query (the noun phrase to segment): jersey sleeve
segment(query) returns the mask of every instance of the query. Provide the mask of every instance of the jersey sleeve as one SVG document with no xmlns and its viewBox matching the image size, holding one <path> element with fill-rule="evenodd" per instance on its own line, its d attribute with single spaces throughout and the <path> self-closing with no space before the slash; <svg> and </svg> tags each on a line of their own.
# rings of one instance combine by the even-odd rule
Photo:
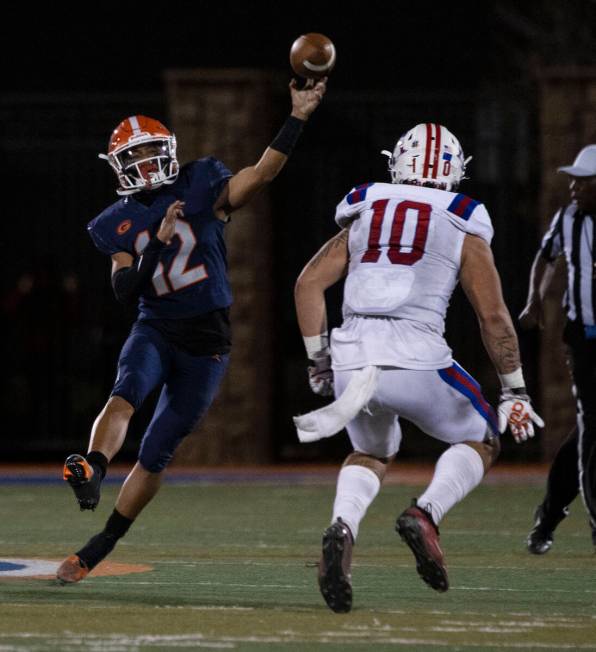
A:
<svg viewBox="0 0 596 652">
<path fill-rule="evenodd" d="M 211 195 L 212 203 L 216 201 L 220 195 L 224 187 L 233 175 L 231 171 L 220 161 L 210 156 L 207 160 L 208 164 L 207 169 L 209 191 Z"/>
<path fill-rule="evenodd" d="M 375 184 L 368 183 L 353 188 L 342 200 L 337 206 L 335 216 L 336 223 L 342 228 L 346 227 L 358 214 L 366 200 L 367 193 L 369 188 Z"/>
<path fill-rule="evenodd" d="M 480 237 L 490 245 L 494 232 L 491 219 L 485 206 L 481 203 L 463 194 L 456 194 L 447 209 L 451 213 L 457 216 L 461 220 L 460 225 L 465 232 L 471 235 L 475 235 Z"/>
<path fill-rule="evenodd" d="M 549 262 L 553 262 L 563 251 L 563 236 L 562 232 L 563 216 L 565 211 L 562 207 L 553 217 L 549 228 L 543 238 L 540 249 L 541 256 Z"/>
<path fill-rule="evenodd" d="M 94 244 L 100 252 L 109 256 L 116 253 L 125 250 L 104 232 L 97 223 L 91 222 L 87 228 L 89 234 Z"/>
</svg>

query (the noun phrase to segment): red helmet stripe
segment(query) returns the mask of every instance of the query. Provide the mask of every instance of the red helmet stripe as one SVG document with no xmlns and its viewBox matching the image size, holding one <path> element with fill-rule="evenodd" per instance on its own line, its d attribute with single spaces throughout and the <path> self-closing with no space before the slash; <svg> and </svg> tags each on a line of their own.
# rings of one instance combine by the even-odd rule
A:
<svg viewBox="0 0 596 652">
<path fill-rule="evenodd" d="M 422 176 L 427 178 L 428 174 L 430 165 L 430 154 L 432 138 L 432 125 L 428 123 L 425 124 L 426 130 L 426 143 L 424 163 Z"/>
<path fill-rule="evenodd" d="M 439 161 L 441 142 L 441 125 L 435 123 L 436 133 L 434 155 L 434 160 L 432 176 L 433 179 L 436 179 L 439 167 Z"/>
</svg>

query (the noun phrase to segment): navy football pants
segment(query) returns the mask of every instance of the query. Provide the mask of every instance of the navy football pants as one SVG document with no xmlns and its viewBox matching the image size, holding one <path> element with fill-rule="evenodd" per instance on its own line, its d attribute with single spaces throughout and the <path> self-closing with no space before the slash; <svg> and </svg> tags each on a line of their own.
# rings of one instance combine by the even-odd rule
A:
<svg viewBox="0 0 596 652">
<path fill-rule="evenodd" d="M 142 440 L 138 458 L 142 466 L 150 472 L 158 472 L 164 469 L 170 461 L 176 448 L 183 438 L 188 435 L 212 403 L 228 365 L 229 355 L 213 356 L 194 356 L 168 343 L 160 333 L 145 322 L 136 322 L 122 349 L 119 359 L 117 378 L 111 395 L 121 397 L 130 403 L 135 409 L 139 408 L 149 393 L 158 386 L 162 386 L 157 406 Z"/>
</svg>

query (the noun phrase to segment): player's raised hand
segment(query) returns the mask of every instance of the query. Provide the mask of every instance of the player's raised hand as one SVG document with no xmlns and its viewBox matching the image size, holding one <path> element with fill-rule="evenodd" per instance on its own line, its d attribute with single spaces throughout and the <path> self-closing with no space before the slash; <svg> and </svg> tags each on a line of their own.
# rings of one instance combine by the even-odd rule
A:
<svg viewBox="0 0 596 652">
<path fill-rule="evenodd" d="M 308 80 L 303 89 L 299 89 L 295 78 L 289 83 L 292 101 L 292 115 L 302 120 L 307 120 L 320 103 L 326 90 L 327 76 L 315 83 L 312 79 Z"/>
<path fill-rule="evenodd" d="M 157 233 L 157 238 L 166 244 L 170 244 L 171 240 L 175 233 L 176 219 L 184 216 L 183 210 L 185 203 L 176 199 L 168 208 Z"/>
<path fill-rule="evenodd" d="M 501 434 L 509 427 L 516 443 L 521 443 L 534 436 L 534 424 L 541 428 L 544 427 L 544 422 L 540 416 L 536 414 L 532 407 L 530 397 L 524 393 L 515 393 L 511 388 L 503 388 L 500 396 L 497 410 L 498 416 L 498 427 Z"/>
</svg>

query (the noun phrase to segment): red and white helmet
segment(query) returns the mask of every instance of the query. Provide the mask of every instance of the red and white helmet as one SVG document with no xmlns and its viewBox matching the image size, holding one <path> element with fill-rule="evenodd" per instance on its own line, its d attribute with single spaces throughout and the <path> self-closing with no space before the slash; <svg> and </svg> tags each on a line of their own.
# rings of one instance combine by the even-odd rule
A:
<svg viewBox="0 0 596 652">
<path fill-rule="evenodd" d="M 156 120 L 142 115 L 135 115 L 127 118 L 120 123 L 113 132 L 108 147 L 108 154 L 99 154 L 100 158 L 107 160 L 119 179 L 121 187 L 116 191 L 120 195 L 128 195 L 144 190 L 153 190 L 165 184 L 173 184 L 178 175 L 179 166 L 176 156 L 176 138 L 163 124 Z"/>
<path fill-rule="evenodd" d="M 446 190 L 455 189 L 464 178 L 466 165 L 472 157 L 464 159 L 463 151 L 457 138 L 444 126 L 434 123 L 423 123 L 417 125 L 402 135 L 396 144 L 393 153 L 386 150 L 381 152 L 389 157 L 389 168 L 393 183 L 407 183 L 415 185 L 428 186 Z"/>
</svg>

